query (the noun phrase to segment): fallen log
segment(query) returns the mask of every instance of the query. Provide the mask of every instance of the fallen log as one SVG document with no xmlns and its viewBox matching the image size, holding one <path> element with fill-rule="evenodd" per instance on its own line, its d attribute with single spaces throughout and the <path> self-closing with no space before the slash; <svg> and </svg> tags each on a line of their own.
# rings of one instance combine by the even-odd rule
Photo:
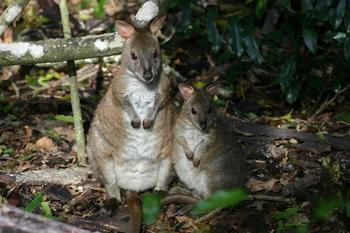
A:
<svg viewBox="0 0 350 233">
<path fill-rule="evenodd" d="M 47 232 L 54 233 L 90 233 L 91 231 L 80 229 L 76 227 L 60 222 L 55 221 L 30 213 L 24 211 L 20 209 L 7 205 L 2 205 L 0 208 L 0 233 L 49 233 Z"/>
</svg>

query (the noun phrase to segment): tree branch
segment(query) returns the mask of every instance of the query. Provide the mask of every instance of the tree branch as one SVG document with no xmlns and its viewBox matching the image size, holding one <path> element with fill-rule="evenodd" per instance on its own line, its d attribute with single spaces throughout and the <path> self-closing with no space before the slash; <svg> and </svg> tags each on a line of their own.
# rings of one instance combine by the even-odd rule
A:
<svg viewBox="0 0 350 233">
<path fill-rule="evenodd" d="M 52 39 L 34 42 L 23 42 L 7 44 L 5 43 L 0 43 L 0 65 L 4 66 L 19 65 L 26 65 L 39 63 L 58 62 L 64 62 L 70 60 L 78 60 L 90 58 L 102 57 L 120 54 L 121 53 L 124 41 L 117 33 L 110 33 L 106 34 L 93 36 L 88 36 L 80 38 L 64 39 Z M 163 12 L 168 1 L 166 0 L 147 0 L 143 5 L 138 12 L 134 23 L 140 23 L 139 27 L 149 22 L 157 15 L 155 13 L 163 14 Z M 158 4 L 159 9 L 157 10 L 154 3 Z"/>
<path fill-rule="evenodd" d="M 0 36 L 2 35 L 7 28 L 15 19 L 22 11 L 23 9 L 27 4 L 29 0 L 13 0 L 0 17 Z"/>
</svg>

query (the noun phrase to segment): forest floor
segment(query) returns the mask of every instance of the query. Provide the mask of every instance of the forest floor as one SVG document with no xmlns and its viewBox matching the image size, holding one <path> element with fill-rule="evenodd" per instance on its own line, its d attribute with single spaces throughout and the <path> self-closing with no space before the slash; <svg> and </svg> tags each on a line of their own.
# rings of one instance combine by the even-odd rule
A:
<svg viewBox="0 0 350 233">
<path fill-rule="evenodd" d="M 254 139 L 250 138 L 253 131 L 242 128 L 234 130 L 247 159 L 247 164 L 249 172 L 246 185 L 249 194 L 264 195 L 264 198 L 244 201 L 234 208 L 225 209 L 203 222 L 195 221 L 199 218 L 188 213 L 182 214 L 178 211 L 184 207 L 176 203 L 163 206 L 159 217 L 155 224 L 147 226 L 143 224 L 143 232 L 305 232 L 306 227 L 311 232 L 350 232 L 350 223 L 348 215 L 350 211 L 350 150 L 346 149 L 350 144 L 350 123 L 341 120 L 337 117 L 350 109 L 349 94 L 345 92 L 318 114 L 309 119 L 322 105 L 322 101 L 308 101 L 307 97 L 303 99 L 304 105 L 294 106 L 295 111 L 280 98 L 278 85 L 267 85 L 251 72 L 237 80 L 237 86 L 232 95 L 216 100 L 221 113 L 239 122 L 269 125 L 279 129 L 291 129 L 296 132 L 309 133 L 318 136 L 316 140 L 301 139 L 291 136 L 284 137 L 278 134 L 271 134 L 268 140 L 259 141 L 259 133 L 255 132 Z M 60 170 L 77 166 L 74 133 L 70 108 L 68 79 L 65 68 L 12 67 L 3 67 L 0 78 L 0 203 L 6 203 L 24 209 L 40 193 L 44 194 L 42 202 L 47 203 L 52 213 L 39 206 L 32 212 L 43 215 L 84 228 L 104 232 L 126 232 L 129 217 L 125 203 L 120 204 L 116 215 L 110 218 L 98 216 L 107 198 L 104 189 L 94 178 L 92 173 L 78 183 L 67 185 L 38 182 L 17 183 L 6 175 L 46 169 Z M 78 76 L 86 134 L 96 106 L 109 83 L 118 65 L 90 65 L 79 66 Z M 191 62 L 183 58 L 172 59 L 171 65 L 182 73 L 191 73 L 192 80 L 196 82 L 204 82 L 212 77 L 210 69 L 204 68 L 208 61 L 197 67 L 191 67 Z M 325 142 L 328 136 L 342 140 L 339 146 Z M 171 187 L 181 186 L 181 182 L 174 180 Z M 12 30 L 4 36 L 12 38 Z M 230 88 L 224 83 L 223 88 Z M 194 74 L 192 69 L 197 69 Z"/>
</svg>

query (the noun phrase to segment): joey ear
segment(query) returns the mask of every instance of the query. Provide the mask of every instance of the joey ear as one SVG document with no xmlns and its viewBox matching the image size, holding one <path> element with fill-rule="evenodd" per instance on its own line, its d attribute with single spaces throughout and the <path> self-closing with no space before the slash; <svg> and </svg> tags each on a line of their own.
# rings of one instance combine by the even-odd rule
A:
<svg viewBox="0 0 350 233">
<path fill-rule="evenodd" d="M 210 84 L 205 87 L 206 92 L 210 95 L 212 96 L 216 95 L 217 91 L 218 93 L 219 87 L 219 82 L 214 82 Z"/>
<path fill-rule="evenodd" d="M 125 39 L 128 39 L 135 31 L 135 29 L 133 25 L 125 21 L 119 20 L 117 20 L 115 24 L 116 29 L 119 35 Z"/>
<path fill-rule="evenodd" d="M 192 86 L 185 84 L 180 83 L 178 86 L 180 92 L 182 96 L 185 100 L 189 99 L 192 95 L 194 91 L 194 88 Z"/>
<path fill-rule="evenodd" d="M 152 20 L 149 25 L 149 31 L 153 34 L 157 34 L 163 26 L 163 24 L 165 20 L 166 16 L 161 16 L 163 17 L 157 17 Z"/>
</svg>

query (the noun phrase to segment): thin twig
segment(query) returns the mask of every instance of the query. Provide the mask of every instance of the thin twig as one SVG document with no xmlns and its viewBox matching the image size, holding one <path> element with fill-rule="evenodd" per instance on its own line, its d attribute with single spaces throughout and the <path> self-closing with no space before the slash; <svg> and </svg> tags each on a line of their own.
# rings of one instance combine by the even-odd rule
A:
<svg viewBox="0 0 350 233">
<path fill-rule="evenodd" d="M 224 208 L 218 208 L 201 217 L 196 220 L 195 219 L 195 223 L 205 222 L 210 220 L 217 216 L 223 209 Z"/>
<path fill-rule="evenodd" d="M 289 203 L 294 201 L 294 199 L 292 198 L 286 198 L 278 196 L 259 195 L 249 195 L 248 198 L 250 200 L 261 200 L 268 201 L 283 202 L 287 202 Z"/>
<path fill-rule="evenodd" d="M 74 126 L 77 145 L 77 156 L 79 165 L 86 165 L 87 163 L 85 151 L 85 138 L 81 112 L 80 102 L 77 84 L 77 77 L 76 72 L 75 65 L 74 61 L 67 61 L 67 66 L 70 79 L 71 104 L 72 106 L 74 122 Z M 69 20 L 69 15 L 66 0 L 60 0 L 60 10 L 61 14 L 64 36 L 67 40 L 71 38 L 71 32 Z"/>
<path fill-rule="evenodd" d="M 317 109 L 315 113 L 309 118 L 309 121 L 311 121 L 313 120 L 326 109 L 333 103 L 334 103 L 338 96 L 346 91 L 350 88 L 350 84 L 349 84 L 346 86 L 341 90 L 336 93 L 331 99 L 327 100 L 323 103 L 322 104 L 319 109 Z"/>
</svg>

